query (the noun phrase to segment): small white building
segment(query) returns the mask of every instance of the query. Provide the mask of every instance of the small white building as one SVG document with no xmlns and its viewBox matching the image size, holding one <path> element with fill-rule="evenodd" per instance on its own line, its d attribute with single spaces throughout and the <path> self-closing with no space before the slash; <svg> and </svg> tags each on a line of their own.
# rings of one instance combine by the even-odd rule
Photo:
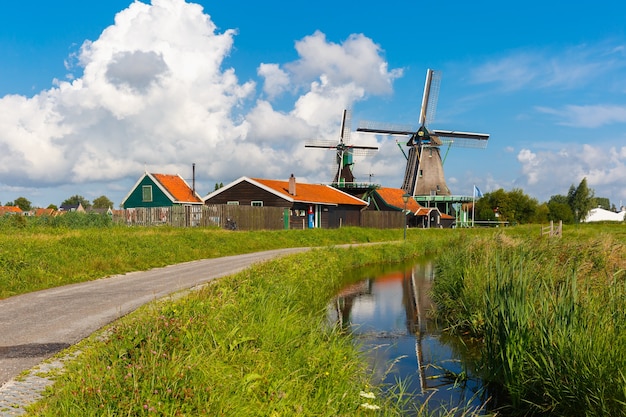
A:
<svg viewBox="0 0 626 417">
<path fill-rule="evenodd" d="M 626 217 L 626 209 L 622 208 L 621 212 L 617 212 L 610 211 L 599 207 L 590 210 L 584 220 L 587 224 L 588 222 L 611 221 L 624 221 Z"/>
</svg>

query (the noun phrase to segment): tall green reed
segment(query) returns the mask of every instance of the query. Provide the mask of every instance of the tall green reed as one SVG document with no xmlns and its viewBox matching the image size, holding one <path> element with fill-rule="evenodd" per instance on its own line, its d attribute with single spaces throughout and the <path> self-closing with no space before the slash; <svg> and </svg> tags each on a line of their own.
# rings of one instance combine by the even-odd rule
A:
<svg viewBox="0 0 626 417">
<path fill-rule="evenodd" d="M 513 415 L 541 414 L 560 415 L 626 415 L 626 383 L 623 371 L 626 361 L 626 337 L 623 331 L 626 324 L 626 288 L 623 274 L 624 246 L 606 236 L 599 238 L 569 241 L 512 240 L 500 237 L 491 241 L 479 240 L 463 247 L 454 257 L 448 255 L 440 259 L 440 273 L 435 284 L 435 292 L 442 317 L 452 322 L 452 328 L 464 329 L 483 340 L 482 376 L 497 401 L 497 405 Z M 478 324 L 468 317 L 482 317 Z M 451 286 L 457 292 L 449 292 Z"/>
</svg>

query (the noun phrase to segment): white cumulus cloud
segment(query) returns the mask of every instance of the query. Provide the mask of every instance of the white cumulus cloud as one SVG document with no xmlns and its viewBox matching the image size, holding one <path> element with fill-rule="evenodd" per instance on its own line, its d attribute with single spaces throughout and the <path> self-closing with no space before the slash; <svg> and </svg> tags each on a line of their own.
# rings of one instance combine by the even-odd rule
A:
<svg viewBox="0 0 626 417">
<path fill-rule="evenodd" d="M 116 15 L 114 24 L 106 28 L 97 39 L 85 41 L 77 54 L 69 57 L 67 81 L 56 80 L 53 86 L 30 97 L 11 95 L 0 97 L 0 188 L 21 187 L 31 191 L 53 186 L 65 190 L 70 183 L 80 193 L 81 185 L 96 194 L 83 193 L 89 199 L 109 192 L 117 204 L 127 192 L 120 184 L 131 184 L 144 172 L 187 173 L 192 163 L 196 163 L 200 181 L 205 181 L 206 193 L 214 182 L 227 182 L 242 175 L 287 178 L 292 172 L 301 178 L 327 180 L 329 154 L 303 149 L 306 139 L 338 139 L 341 110 L 366 96 L 391 93 L 393 80 L 403 75 L 401 70 L 388 68 L 380 47 L 362 34 L 351 35 L 342 43 L 329 42 L 319 31 L 296 42 L 297 60 L 289 63 L 257 63 L 257 74 L 262 80 L 263 97 L 258 93 L 256 80 L 239 80 L 235 68 L 224 68 L 224 60 L 231 52 L 237 35 L 235 30 L 219 31 L 201 6 L 180 0 L 152 0 L 151 5 L 136 1 Z M 274 101 L 280 97 L 282 107 L 278 110 Z M 41 201 L 42 206 L 61 201 Z"/>
<path fill-rule="evenodd" d="M 569 145 L 568 150 L 561 150 L 533 151 L 529 149 L 522 149 L 516 157 L 522 168 L 522 177 L 517 185 L 525 189 L 534 189 L 536 195 L 541 196 L 540 200 L 546 201 L 552 195 L 560 194 L 564 196 L 571 185 L 577 185 L 583 178 L 587 178 L 588 186 L 596 191 L 596 196 L 609 198 L 613 201 L 626 198 L 626 189 L 622 181 L 626 176 L 626 147 L 608 147 L 585 144 L 583 145 Z"/>
</svg>

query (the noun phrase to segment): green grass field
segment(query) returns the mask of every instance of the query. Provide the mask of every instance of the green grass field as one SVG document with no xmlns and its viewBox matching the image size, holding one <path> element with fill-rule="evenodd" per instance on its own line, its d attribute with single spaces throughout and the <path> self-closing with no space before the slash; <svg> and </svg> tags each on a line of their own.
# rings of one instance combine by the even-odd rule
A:
<svg viewBox="0 0 626 417">
<path fill-rule="evenodd" d="M 326 324 L 326 304 L 344 283 L 344 270 L 368 264 L 397 262 L 426 255 L 438 259 L 435 299 L 440 307 L 438 314 L 450 324 L 450 329 L 482 341 L 484 379 L 506 412 L 560 415 L 582 410 L 588 415 L 622 415 L 626 379 L 623 375 L 625 307 L 626 228 L 622 225 L 566 226 L 563 239 L 540 238 L 540 226 L 501 229 L 409 230 L 407 242 L 402 242 L 402 230 L 356 229 L 259 232 L 229 232 L 213 229 L 132 228 L 0 228 L 0 279 L 3 297 L 48 287 L 196 259 L 290 246 L 320 246 L 317 250 L 260 265 L 179 299 L 152 303 L 79 344 L 82 354 L 70 363 L 43 400 L 31 410 L 31 415 L 265 415 L 270 416 L 405 415 L 406 409 L 414 407 L 401 382 L 395 387 L 371 386 L 369 371 L 352 340 Z M 394 241 L 394 243 L 338 250 L 333 244 Z M 408 414 L 429 415 L 425 410 L 415 410 Z M 371 392 L 375 399 L 361 396 Z"/>
</svg>

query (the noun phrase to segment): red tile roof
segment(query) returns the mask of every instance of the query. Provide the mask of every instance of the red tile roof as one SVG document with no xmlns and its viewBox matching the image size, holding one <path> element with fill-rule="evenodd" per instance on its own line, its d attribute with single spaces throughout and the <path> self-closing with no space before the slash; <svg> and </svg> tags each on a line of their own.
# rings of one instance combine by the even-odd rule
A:
<svg viewBox="0 0 626 417">
<path fill-rule="evenodd" d="M 37 208 L 34 213 L 36 217 L 37 216 L 52 216 L 56 215 L 56 213 L 54 209 L 50 208 Z"/>
<path fill-rule="evenodd" d="M 296 182 L 296 194 L 292 196 L 289 192 L 289 182 L 287 181 L 252 178 L 251 180 L 270 188 L 285 198 L 298 202 L 338 205 L 354 205 L 367 206 L 366 202 L 334 188 L 326 185 L 300 183 Z"/>
<path fill-rule="evenodd" d="M 22 211 L 19 207 L 15 206 L 0 206 L 0 214 L 4 214 L 11 213 L 18 214 L 22 213 Z"/>
<path fill-rule="evenodd" d="M 183 178 L 178 175 L 160 174 L 152 174 L 153 177 L 158 180 L 161 185 L 179 202 L 186 202 L 203 203 L 202 199 L 196 194 L 193 191 L 189 185 L 185 182 Z"/>
<path fill-rule="evenodd" d="M 389 205 L 397 208 L 400 210 L 404 210 L 404 202 L 402 197 L 405 193 L 405 191 L 401 189 L 381 187 L 375 190 L 381 198 Z M 423 207 L 412 198 L 410 198 L 406 206 L 407 210 L 409 210 L 414 213 Z"/>
</svg>

